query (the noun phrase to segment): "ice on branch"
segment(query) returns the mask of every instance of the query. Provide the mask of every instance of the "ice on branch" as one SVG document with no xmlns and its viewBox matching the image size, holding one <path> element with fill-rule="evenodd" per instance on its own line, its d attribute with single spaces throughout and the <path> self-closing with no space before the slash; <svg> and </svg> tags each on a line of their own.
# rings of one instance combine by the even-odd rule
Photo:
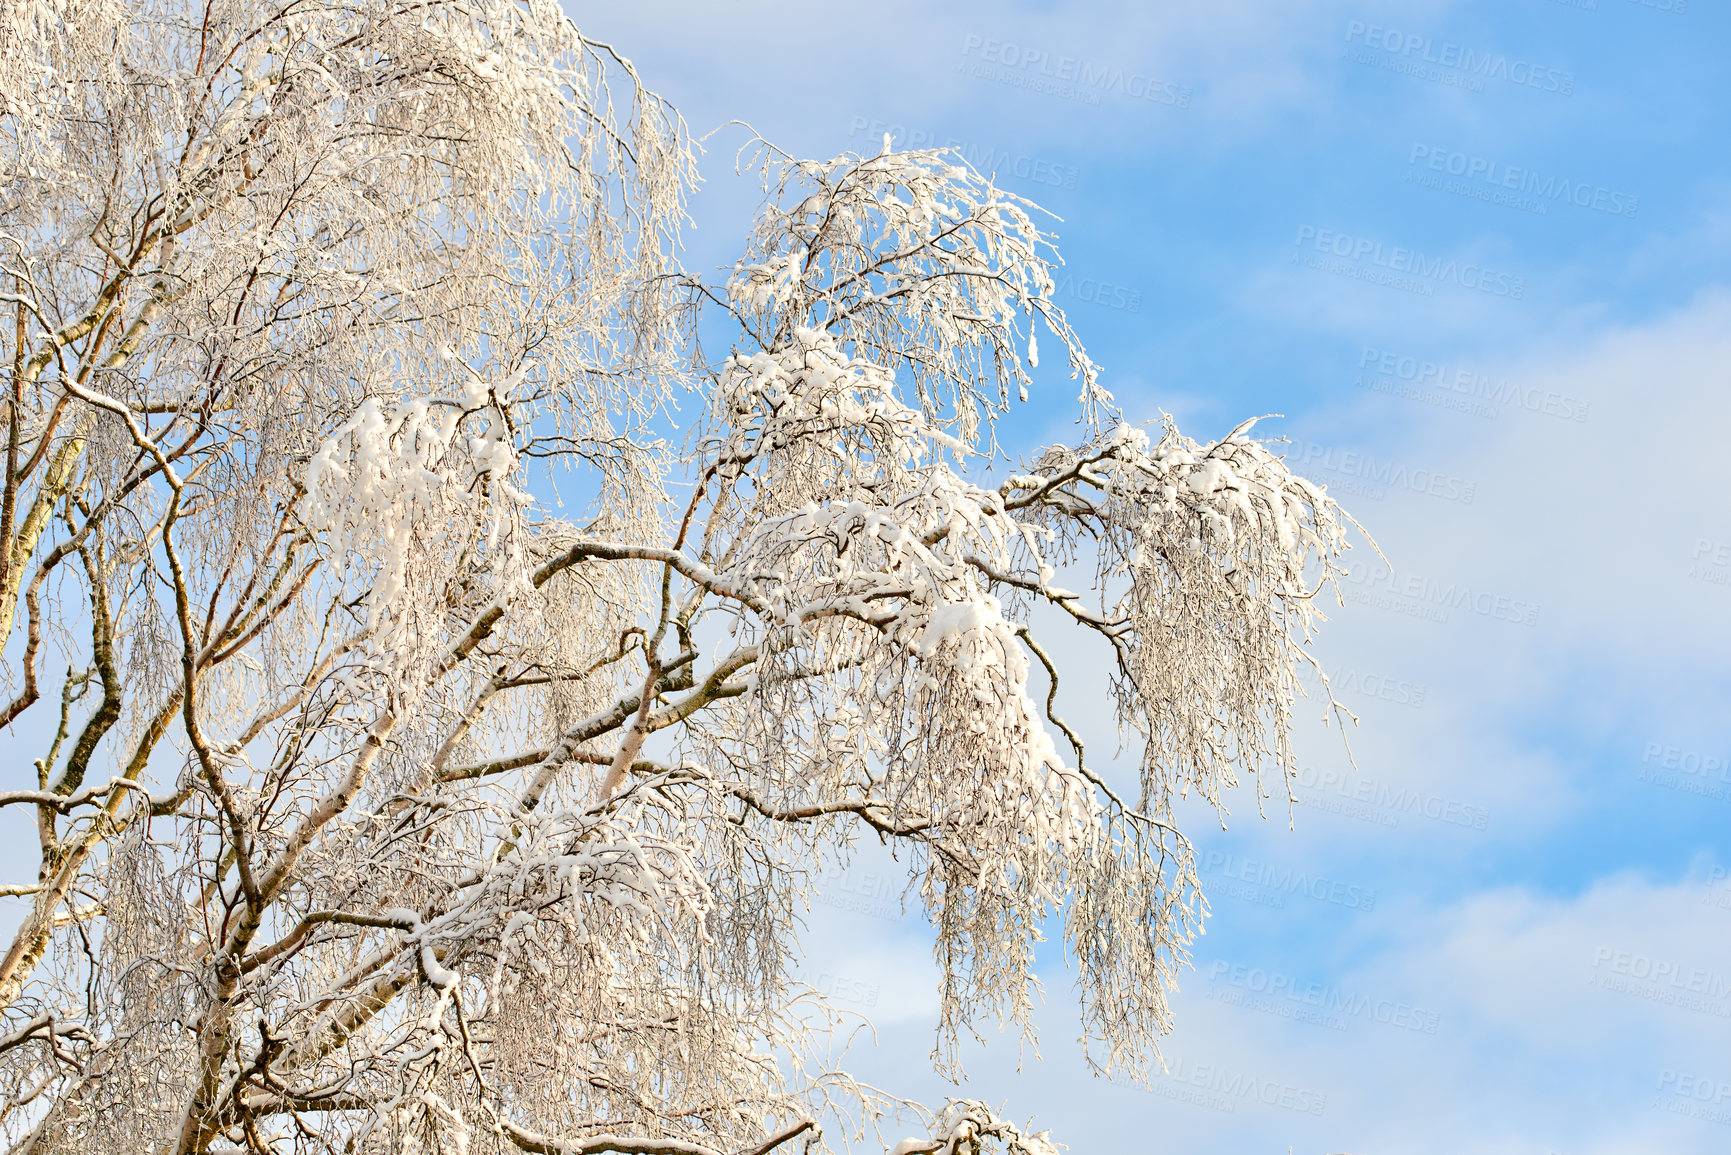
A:
<svg viewBox="0 0 1731 1155">
<path fill-rule="evenodd" d="M 0 956 L 0 1140 L 19 1154 L 267 1151 L 806 1155 L 906 1133 L 895 1155 L 1053 1155 L 1055 1144 L 971 1100 L 929 1111 L 851 1078 L 836 1059 L 842 1012 L 795 981 L 813 882 L 867 839 L 891 847 L 930 926 L 940 985 L 934 1061 L 953 1074 L 968 1040 L 995 1024 L 1031 1039 L 1037 941 L 1061 933 L 1078 987 L 1091 1063 L 1136 1074 L 1153 1062 L 1203 906 L 1177 799 L 1193 791 L 1225 814 L 1239 777 L 1255 773 L 1258 805 L 1291 770 L 1296 682 L 1354 523 L 1245 425 L 1210 443 L 1126 420 L 1053 295 L 1058 256 L 1041 212 L 942 150 L 800 161 L 750 141 L 765 198 L 735 266 L 710 280 L 681 268 L 678 243 L 698 148 L 615 48 L 580 35 L 551 0 L 301 6 L 262 0 L 69 1 L 0 10 L 0 364 L 12 366 L 9 476 L 0 506 L 0 634 L 10 637 L 1 717 L 34 773 L 0 793 L 39 830 L 41 862 L 5 889 L 24 910 Z M 998 420 L 1027 399 L 1076 405 L 1078 441 L 1009 459 Z M 1079 662 L 1104 665 L 1127 758 L 1090 751 L 1073 677 Z"/>
</svg>

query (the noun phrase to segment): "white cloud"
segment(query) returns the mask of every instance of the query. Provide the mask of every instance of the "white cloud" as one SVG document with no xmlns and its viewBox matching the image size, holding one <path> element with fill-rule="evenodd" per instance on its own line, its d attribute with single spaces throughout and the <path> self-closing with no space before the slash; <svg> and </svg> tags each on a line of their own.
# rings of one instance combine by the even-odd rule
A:
<svg viewBox="0 0 1731 1155">
<path fill-rule="evenodd" d="M 1284 4 L 1231 0 L 1200 7 L 1175 0 L 1108 0 L 1060 6 L 976 2 L 936 5 L 900 0 L 830 4 L 818 16 L 810 6 L 785 0 L 729 0 L 703 5 L 662 1 L 573 12 L 581 28 L 612 41 L 637 62 L 648 82 L 679 102 L 700 131 L 734 117 L 748 120 L 787 147 L 827 153 L 841 149 L 838 137 L 854 115 L 932 118 L 994 126 L 1024 141 L 1116 140 L 1139 148 L 1160 135 L 1246 122 L 1317 91 L 1317 64 L 1336 70 L 1334 37 L 1344 33 L 1347 7 L 1341 0 L 1306 0 Z M 987 41 L 1016 48 L 1008 57 L 992 48 L 990 56 L 1011 61 L 1005 72 L 1030 77 L 1057 70 L 1063 57 L 1190 88 L 1194 98 L 1185 109 L 1102 89 L 1098 103 L 1065 99 L 965 73 L 964 63 L 986 63 Z M 1031 67 L 1019 63 L 1029 52 L 1045 56 Z"/>
<path fill-rule="evenodd" d="M 1723 1151 L 1731 1117 L 1731 1063 L 1723 1046 L 1731 1005 L 1731 889 L 1702 879 L 1725 855 L 1702 857 L 1684 879 L 1620 871 L 1626 848 L 1571 839 L 1562 876 L 1597 880 L 1566 893 L 1483 883 L 1485 856 L 1504 861 L 1561 830 L 1634 775 L 1602 784 L 1533 726 L 1547 712 L 1592 735 L 1610 713 L 1697 749 L 1720 750 L 1724 715 L 1702 705 L 1723 687 L 1722 654 L 1731 588 L 1687 576 L 1699 540 L 1731 541 L 1731 466 L 1714 445 L 1731 407 L 1731 296 L 1710 293 L 1672 316 L 1580 342 L 1537 337 L 1513 353 L 1462 352 L 1480 373 L 1589 403 L 1581 423 L 1501 403 L 1495 420 L 1458 417 L 1368 394 L 1300 429 L 1349 428 L 1362 444 L 1475 479 L 1472 504 L 1396 490 L 1359 507 L 1399 567 L 1474 588 L 1536 596 L 1543 609 L 1532 628 L 1459 609 L 1445 624 L 1354 605 L 1337 614 L 1320 647 L 1328 662 L 1426 684 L 1422 707 L 1370 697 L 1354 740 L 1363 779 L 1488 808 L 1484 832 L 1402 809 L 1371 790 L 1371 809 L 1400 816 L 1394 827 L 1300 806 L 1294 833 L 1278 806 L 1264 823 L 1241 791 L 1230 831 L 1205 846 L 1380 890 L 1373 914 L 1288 894 L 1279 910 L 1217 896 L 1212 927 L 1178 998 L 1168 1057 L 1189 1064 L 1155 1096 L 1088 1080 L 1074 1044 L 1075 1017 L 1063 972 L 1049 969 L 1042 1064 L 1000 1039 L 972 1061 L 973 1093 L 1033 1114 L 1080 1150 L 1146 1131 L 1172 1147 L 1327 1151 L 1632 1153 Z M 893 1087 L 941 1097 L 942 1085 L 907 1068 L 929 1043 L 930 1021 L 911 1016 L 886 1030 L 870 1069 Z M 1226 1110 L 1217 1089 L 1248 1082 L 1326 1094 L 1320 1116 L 1243 1100 Z M 1097 667 L 1083 667 L 1068 703 L 1102 751 L 1111 748 Z M 1319 1026 L 1290 1013 L 1311 1004 L 1284 993 L 1310 984 L 1351 1011 Z M 1342 769 L 1334 734 L 1306 735 L 1305 759 Z M 1288 975 L 1266 1014 L 1242 1005 L 1276 974 Z M 1245 967 L 1242 983 L 1214 973 L 1218 961 Z M 1724 804 L 1679 795 L 1678 806 Z"/>
<path fill-rule="evenodd" d="M 1513 888 L 1477 894 L 1444 908 L 1407 914 L 1355 958 L 1330 961 L 1231 960 L 1220 978 L 1207 954 L 1177 1000 L 1178 1028 L 1164 1048 L 1171 1071 L 1152 1095 L 1087 1077 L 1073 1043 L 1074 1010 L 1055 972 L 1043 1016 L 1045 1062 L 1018 1052 L 1012 1039 L 998 1038 L 971 1058 L 969 1094 L 1007 1103 L 1012 1116 L 1032 1115 L 1079 1151 L 1151 1126 L 1173 1150 L 1200 1143 L 1211 1148 L 1394 1151 L 1450 1155 L 1461 1150 L 1611 1155 L 1658 1150 L 1680 1153 L 1722 1151 L 1726 1131 L 1714 1118 L 1678 1112 L 1726 1108 L 1700 1097 L 1731 1081 L 1723 1040 L 1731 994 L 1702 998 L 1707 1013 L 1661 1002 L 1731 974 L 1731 912 L 1710 904 L 1700 880 L 1658 883 L 1627 876 L 1609 879 L 1575 897 L 1556 899 Z M 889 1028 L 861 1069 L 893 1090 L 941 1097 L 946 1087 L 906 1061 L 929 1041 L 930 1019 Z M 1652 982 L 1636 977 L 1667 961 L 1679 969 Z"/>
<path fill-rule="evenodd" d="M 1441 462 L 1478 483 L 1471 506 L 1404 498 L 1375 523 L 1380 540 L 1399 566 L 1533 598 L 1543 605 L 1537 628 L 1508 632 L 1501 646 L 1481 645 L 1499 622 L 1477 623 L 1470 645 L 1448 638 L 1418 654 L 1427 671 L 1470 673 L 1480 680 L 1482 703 L 1507 720 L 1538 706 L 1599 710 L 1612 686 L 1622 708 L 1643 711 L 1652 724 L 1683 729 L 1723 684 L 1722 645 L 1731 617 L 1731 540 L 1731 461 L 1715 440 L 1731 418 L 1731 295 L 1710 292 L 1682 311 L 1646 326 L 1613 329 L 1565 348 L 1541 340 L 1525 352 L 1476 359 L 1489 379 L 1514 382 L 1529 399 L 1567 395 L 1590 403 L 1587 420 L 1575 422 L 1509 409 L 1493 422 L 1411 420 L 1393 452 Z M 1581 679 L 1592 679 L 1598 692 L 1578 693 Z M 1645 678 L 1625 678 L 1631 668 L 1647 671 Z"/>
</svg>

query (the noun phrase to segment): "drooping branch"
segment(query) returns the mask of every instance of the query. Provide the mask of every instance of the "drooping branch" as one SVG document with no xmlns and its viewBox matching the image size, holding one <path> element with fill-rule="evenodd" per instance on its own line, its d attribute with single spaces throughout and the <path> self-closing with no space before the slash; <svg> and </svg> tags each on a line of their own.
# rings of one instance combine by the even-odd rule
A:
<svg viewBox="0 0 1731 1155">
<path fill-rule="evenodd" d="M 0 884 L 30 907 L 0 964 L 0 1132 L 37 1153 L 269 1149 L 289 1134 L 311 1153 L 447 1152 L 491 1138 L 524 1151 L 747 1155 L 821 1146 L 827 1111 L 875 1119 L 903 1105 L 839 1072 L 793 974 L 815 867 L 873 836 L 902 850 L 941 966 L 939 1059 L 983 1015 L 1031 1028 L 1033 941 L 1061 921 L 1078 965 L 1085 1028 L 1102 1070 L 1145 1065 L 1171 1017 L 1165 998 L 1197 925 L 1196 864 L 1171 802 L 1189 788 L 1219 804 L 1240 771 L 1288 765 L 1292 680 L 1351 521 L 1242 428 L 1208 444 L 1124 424 L 1054 298 L 1056 253 L 1035 209 L 937 151 L 806 162 L 760 147 L 766 200 L 734 270 L 716 282 L 680 270 L 676 246 L 695 155 L 682 123 L 615 50 L 580 36 L 550 1 L 318 8 L 245 0 L 220 9 L 170 0 L 165 10 L 108 6 L 0 54 L 7 129 L 49 175 L 19 182 L 0 227 L 10 355 L 0 537 L 0 630 L 27 616 L 0 722 L 18 720 L 60 679 L 59 721 L 0 805 L 34 808 L 43 850 L 39 876 Z M 1081 444 L 1049 447 L 983 485 L 1000 418 L 1039 387 L 1042 339 L 1081 385 Z M 1098 766 L 1067 716 L 1076 681 L 1055 625 L 1105 661 L 1136 779 Z M 900 1153 L 1051 1155 L 1051 1145 L 967 1101 L 937 1111 Z M 695 339 L 731 326 L 728 356 L 712 362 Z M 682 450 L 662 440 L 674 408 L 691 438 Z"/>
</svg>

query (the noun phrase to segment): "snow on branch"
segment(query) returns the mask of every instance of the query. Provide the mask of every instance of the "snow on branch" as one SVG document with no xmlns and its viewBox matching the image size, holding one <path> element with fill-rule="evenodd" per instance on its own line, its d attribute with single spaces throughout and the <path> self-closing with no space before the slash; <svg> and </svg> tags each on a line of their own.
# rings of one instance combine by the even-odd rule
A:
<svg viewBox="0 0 1731 1155">
<path fill-rule="evenodd" d="M 754 141 L 765 199 L 736 265 L 712 282 L 682 269 L 677 248 L 697 153 L 679 117 L 611 46 L 583 37 L 551 0 L 301 5 L 270 0 L 54 0 L 0 12 L 0 363 L 13 367 L 0 528 L 0 622 L 9 637 L 0 718 L 42 738 L 0 804 L 34 811 L 42 849 L 36 871 L 0 887 L 29 906 L 0 956 L 0 1136 L 16 1151 L 593 1152 L 764 1155 L 874 1137 L 899 1112 L 923 1123 L 896 1153 L 1052 1155 L 1056 1145 L 970 1100 L 930 1112 L 851 1079 L 835 1058 L 842 1013 L 794 980 L 814 877 L 869 837 L 893 847 L 931 927 L 940 983 L 935 1062 L 953 1074 L 965 1042 L 995 1021 L 1031 1040 L 1036 942 L 1060 933 L 1075 969 L 1091 1063 L 1138 1073 L 1153 1061 L 1203 908 L 1176 801 L 1193 791 L 1223 814 L 1246 773 L 1260 804 L 1292 763 L 1295 680 L 1355 523 L 1244 425 L 1212 443 L 1126 422 L 1053 295 L 1058 257 L 1038 210 L 941 150 L 797 161 Z M 1056 377 L 1079 417 L 1080 440 L 1007 461 L 998 423 Z M 1073 684 L 1088 662 L 1111 672 L 1107 718 Z M 1102 723 L 1127 737 L 1123 766 L 1086 748 Z M 667 442 L 676 410 L 690 440 Z"/>
</svg>

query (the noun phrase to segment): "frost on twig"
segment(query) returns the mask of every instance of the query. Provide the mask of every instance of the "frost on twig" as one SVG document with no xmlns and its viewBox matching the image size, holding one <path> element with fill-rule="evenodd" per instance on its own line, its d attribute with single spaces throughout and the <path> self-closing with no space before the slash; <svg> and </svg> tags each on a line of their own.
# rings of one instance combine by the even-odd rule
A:
<svg viewBox="0 0 1731 1155">
<path fill-rule="evenodd" d="M 1174 803 L 1192 790 L 1223 813 L 1238 775 L 1290 773 L 1294 678 L 1352 523 L 1244 426 L 1210 444 L 1126 424 L 1053 295 L 1056 254 L 1037 210 L 942 151 L 798 161 L 758 146 L 766 200 L 736 265 L 714 281 L 683 271 L 676 252 L 696 152 L 679 118 L 611 47 L 578 34 L 550 0 L 420 4 L 71 3 L 12 5 L 0 18 L 0 256 L 9 478 L 0 501 L 0 618 L 11 639 L 0 721 L 43 714 L 34 775 L 0 795 L 36 817 L 40 868 L 3 889 L 28 907 L 0 960 L 0 1134 L 18 1152 L 618 1152 L 766 1155 L 872 1134 L 902 1109 L 927 1124 L 899 1153 L 1050 1155 L 1054 1145 L 968 1100 L 931 1114 L 851 1079 L 834 1056 L 835 1010 L 792 980 L 813 872 L 868 837 L 895 848 L 932 927 L 941 983 L 935 1060 L 954 1074 L 962 1041 L 994 1019 L 1031 1038 L 1035 943 L 1060 927 L 1078 979 L 1091 1063 L 1141 1072 L 1170 1022 L 1167 1000 L 1202 912 L 1194 859 Z M 1001 417 L 1067 368 L 1082 432 L 992 483 Z M 1090 651 L 1112 670 L 1111 710 L 1136 755 L 1120 768 L 1086 750 L 1067 678 Z M 675 403 L 692 426 L 683 450 L 663 439 Z"/>
</svg>

